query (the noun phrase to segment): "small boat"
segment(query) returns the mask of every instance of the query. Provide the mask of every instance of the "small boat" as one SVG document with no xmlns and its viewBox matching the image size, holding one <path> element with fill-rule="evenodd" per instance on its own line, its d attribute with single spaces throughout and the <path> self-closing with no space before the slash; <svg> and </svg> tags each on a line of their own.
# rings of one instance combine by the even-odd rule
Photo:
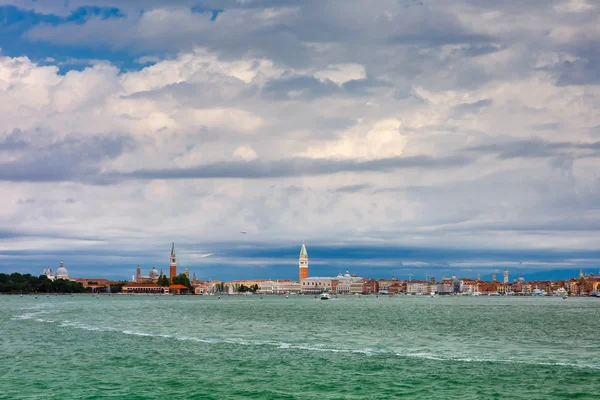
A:
<svg viewBox="0 0 600 400">
<path fill-rule="evenodd" d="M 564 299 L 568 299 L 568 295 L 565 294 L 562 298 Z"/>
<path fill-rule="evenodd" d="M 474 292 L 473 291 L 472 296 L 479 296 L 482 294 L 478 291 Z"/>
<path fill-rule="evenodd" d="M 431 297 L 435 297 L 435 293 L 433 290 L 430 294 Z"/>
<path fill-rule="evenodd" d="M 329 293 L 323 293 L 321 294 L 320 299 L 323 300 L 327 300 L 331 299 L 331 295 L 330 297 Z"/>
</svg>

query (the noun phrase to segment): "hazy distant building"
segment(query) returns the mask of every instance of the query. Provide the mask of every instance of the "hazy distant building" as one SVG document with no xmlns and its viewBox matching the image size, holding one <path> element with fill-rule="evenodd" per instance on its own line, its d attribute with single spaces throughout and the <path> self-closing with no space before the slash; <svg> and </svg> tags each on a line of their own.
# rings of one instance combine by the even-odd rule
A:
<svg viewBox="0 0 600 400">
<path fill-rule="evenodd" d="M 509 282 L 509 277 L 507 268 L 505 268 L 504 271 L 504 278 L 503 282 L 504 284 L 508 284 Z"/>
<path fill-rule="evenodd" d="M 189 279 L 189 270 L 186 268 L 184 272 L 185 276 Z"/>
<path fill-rule="evenodd" d="M 61 259 L 59 266 L 55 274 L 52 270 L 52 268 L 44 269 L 43 273 L 47 278 L 51 280 L 60 279 L 65 279 L 70 280 L 67 269 L 65 268 L 62 260 Z"/>
<path fill-rule="evenodd" d="M 170 257 L 170 272 L 169 279 L 171 282 L 176 275 L 177 277 L 177 271 L 176 256 L 174 248 L 174 242 L 172 245 L 172 249 Z"/>
<path fill-rule="evenodd" d="M 308 256 L 305 244 L 303 241 L 299 258 L 299 282 L 300 282 L 304 279 L 308 278 L 309 274 L 308 269 Z"/>
<path fill-rule="evenodd" d="M 157 280 L 159 276 L 159 273 L 155 266 L 152 266 L 152 268 L 148 276 L 143 276 L 141 272 L 141 267 L 138 266 L 136 270 L 135 279 L 131 280 L 134 282 L 141 283 L 151 283 Z"/>
</svg>

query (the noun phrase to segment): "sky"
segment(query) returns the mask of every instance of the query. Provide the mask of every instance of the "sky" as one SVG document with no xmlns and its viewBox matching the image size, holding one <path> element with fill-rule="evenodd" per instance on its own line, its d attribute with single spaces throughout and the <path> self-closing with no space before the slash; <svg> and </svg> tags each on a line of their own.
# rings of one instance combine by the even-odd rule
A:
<svg viewBox="0 0 600 400">
<path fill-rule="evenodd" d="M 409 278 L 456 276 L 491 278 L 492 271 L 509 269 L 511 278 L 564 278 L 600 270 L 600 4 L 591 0 L 453 0 L 379 0 L 375 2 L 348 0 L 36 0 L 0 0 L 0 272 L 39 273 L 63 260 L 71 276 L 129 279 L 139 264 L 145 274 L 154 266 L 167 272 L 171 243 L 175 242 L 179 267 L 195 272 L 199 279 L 296 278 L 300 243 L 307 242 L 311 277 L 348 271 L 363 276 Z"/>
</svg>

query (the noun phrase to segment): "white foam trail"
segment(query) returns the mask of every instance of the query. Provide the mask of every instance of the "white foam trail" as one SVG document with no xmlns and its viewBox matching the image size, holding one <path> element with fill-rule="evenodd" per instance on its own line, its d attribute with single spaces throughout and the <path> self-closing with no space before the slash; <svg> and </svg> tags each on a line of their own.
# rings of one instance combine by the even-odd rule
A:
<svg viewBox="0 0 600 400">
<path fill-rule="evenodd" d="M 447 357 L 426 353 L 407 353 L 409 354 L 396 353 L 397 356 L 402 357 L 406 357 L 417 358 L 440 361 L 465 362 L 468 363 L 472 362 L 485 363 L 500 363 L 519 364 L 547 366 L 563 366 L 577 368 L 600 369 L 600 365 L 578 364 L 559 362 L 542 362 L 519 360 L 493 359 L 485 359 L 462 357 Z"/>
<path fill-rule="evenodd" d="M 294 344 L 270 341 L 250 341 L 239 338 L 202 338 L 186 336 L 175 334 L 158 334 L 132 330 L 121 330 L 116 328 L 91 326 L 83 323 L 65 320 L 59 323 L 61 327 L 80 329 L 88 331 L 105 332 L 112 332 L 143 337 L 153 337 L 212 344 L 229 344 L 247 346 L 264 346 L 275 347 L 282 350 L 299 350 L 315 352 L 347 353 L 360 354 L 369 356 L 394 354 L 399 357 L 415 358 L 439 361 L 459 362 L 504 363 L 508 363 L 547 366 L 558 366 L 600 370 L 600 365 L 578 364 L 559 362 L 542 362 L 519 360 L 485 359 L 464 357 L 451 357 L 424 352 L 410 353 L 400 353 L 383 350 L 365 349 L 331 348 L 324 345 Z M 43 310 L 22 314 L 12 319 L 34 319 L 35 321 L 53 323 L 57 321 L 35 317 L 41 314 L 47 314 L 51 311 Z"/>
</svg>

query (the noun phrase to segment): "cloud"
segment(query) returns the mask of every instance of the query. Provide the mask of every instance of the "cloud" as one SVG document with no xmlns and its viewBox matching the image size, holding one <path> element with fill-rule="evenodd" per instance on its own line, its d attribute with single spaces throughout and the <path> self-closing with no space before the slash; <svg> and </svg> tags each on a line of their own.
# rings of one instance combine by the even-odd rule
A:
<svg viewBox="0 0 600 400">
<path fill-rule="evenodd" d="M 371 185 L 367 184 L 357 184 L 353 185 L 350 185 L 339 187 L 334 191 L 337 193 L 355 193 L 364 191 L 371 188 Z"/>
<path fill-rule="evenodd" d="M 600 148 L 600 142 L 549 142 L 535 138 L 528 140 L 489 144 L 474 146 L 467 149 L 468 151 L 482 153 L 495 154 L 499 159 L 552 157 L 562 154 L 568 151 L 574 151 L 578 150 L 587 151 L 591 151 L 593 153 L 585 152 L 581 155 L 587 157 L 591 156 L 598 157 Z"/>
<path fill-rule="evenodd" d="M 357 173 L 379 171 L 392 171 L 400 169 L 417 168 L 449 168 L 465 166 L 473 161 L 465 156 L 452 156 L 438 159 L 426 156 L 415 156 L 413 157 L 396 157 L 371 160 L 296 158 L 271 161 L 254 160 L 242 162 L 238 161 L 207 164 L 189 168 L 168 169 L 151 169 L 117 173 L 107 173 L 104 177 L 108 179 L 204 179 L 225 178 L 258 179 L 326 175 L 347 172 Z"/>
<path fill-rule="evenodd" d="M 51 136 L 45 137 L 28 132 L 19 132 L 19 139 L 15 139 L 15 131 L 0 144 L 0 152 L 8 147 L 6 144 L 14 144 L 18 140 L 20 154 L 9 161 L 0 161 L 0 180 L 16 182 L 43 182 L 80 180 L 87 176 L 100 172 L 100 163 L 106 160 L 111 160 L 134 148 L 135 144 L 131 137 L 123 135 L 107 135 L 87 137 L 69 136 L 60 140 L 56 140 Z"/>
<path fill-rule="evenodd" d="M 466 103 L 458 105 L 453 107 L 454 115 L 459 116 L 467 114 L 475 114 L 480 112 L 484 108 L 489 107 L 493 103 L 493 99 L 484 99 L 471 103 Z"/>
<path fill-rule="evenodd" d="M 0 269 L 30 268 L 32 273 L 68 252 L 78 273 L 102 271 L 129 277 L 128 264 L 169 262 L 162 248 L 174 241 L 182 245 L 181 262 L 212 276 L 269 273 L 294 265 L 301 239 L 312 245 L 316 272 L 337 273 L 336 265 L 356 266 L 358 273 L 389 274 L 397 268 L 442 271 L 456 264 L 472 270 L 526 258 L 537 269 L 569 268 L 578 259 L 598 259 L 594 253 L 600 242 L 598 192 L 599 144 L 598 7 L 590 0 L 506 2 L 471 0 L 440 2 L 383 0 L 372 4 L 312 1 L 162 0 L 46 0 L 2 0 L 0 10 L 0 221 Z M 347 259 L 326 248 L 350 253 Z"/>
</svg>

